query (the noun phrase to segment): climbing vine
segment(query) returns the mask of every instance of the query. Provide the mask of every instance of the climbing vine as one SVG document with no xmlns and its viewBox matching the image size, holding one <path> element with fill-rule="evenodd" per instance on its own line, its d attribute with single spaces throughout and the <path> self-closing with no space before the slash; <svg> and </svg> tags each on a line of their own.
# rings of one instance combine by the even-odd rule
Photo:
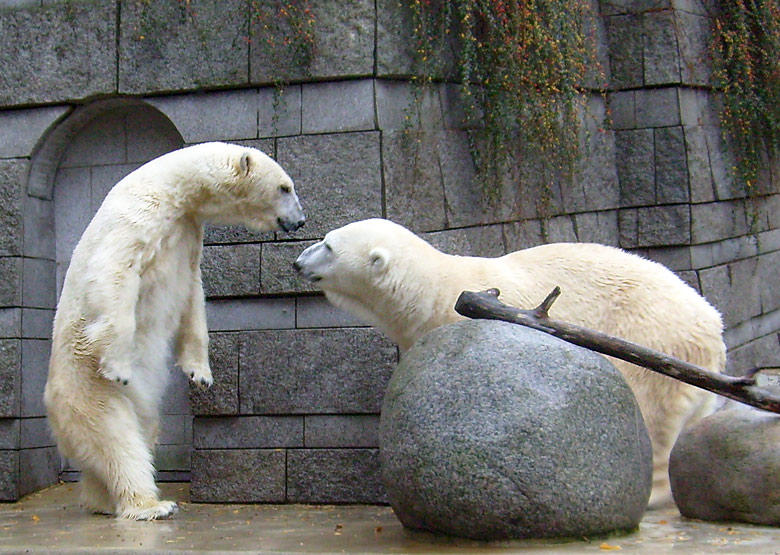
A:
<svg viewBox="0 0 780 555">
<path fill-rule="evenodd" d="M 447 76 L 447 52 L 454 52 L 454 63 L 450 63 L 455 78 L 461 85 L 465 106 L 467 123 L 472 130 L 471 145 L 478 172 L 499 178 L 531 163 L 541 170 L 542 186 L 557 180 L 572 180 L 575 176 L 581 154 L 581 118 L 585 110 L 587 81 L 604 82 L 603 73 L 595 57 L 597 51 L 595 33 L 595 14 L 589 0 L 414 0 L 410 3 L 412 12 L 417 73 L 414 80 L 424 84 Z M 491 179 L 484 179 L 483 183 L 496 183 Z"/>
<path fill-rule="evenodd" d="M 780 152 L 780 0 L 723 0 L 720 4 L 715 20 L 714 44 L 715 84 L 723 93 L 723 106 L 721 112 L 721 123 L 730 140 L 736 160 L 735 174 L 745 183 L 749 196 L 753 191 L 758 179 L 763 156 L 777 157 Z"/>
<path fill-rule="evenodd" d="M 252 0 L 251 5 L 252 28 L 257 30 L 251 40 L 257 40 L 270 58 L 280 59 L 285 61 L 289 67 L 307 73 L 316 54 L 316 19 L 309 0 L 280 0 L 266 1 Z M 278 132 L 278 121 L 285 85 L 283 77 L 277 75 L 274 79 L 273 111 L 272 124 L 274 135 Z"/>
<path fill-rule="evenodd" d="M 315 55 L 316 48 L 315 17 L 309 0 L 278 0 L 266 1 L 252 0 L 251 7 L 252 18 L 259 28 L 255 38 L 278 58 L 286 60 L 294 67 L 305 69 L 309 67 Z"/>
</svg>

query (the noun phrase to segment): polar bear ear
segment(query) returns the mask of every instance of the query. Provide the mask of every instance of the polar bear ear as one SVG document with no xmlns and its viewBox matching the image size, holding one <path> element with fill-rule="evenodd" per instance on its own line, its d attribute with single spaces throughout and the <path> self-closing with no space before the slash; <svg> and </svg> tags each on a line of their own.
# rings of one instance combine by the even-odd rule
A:
<svg viewBox="0 0 780 555">
<path fill-rule="evenodd" d="M 370 261 L 372 270 L 376 272 L 382 271 L 386 267 L 389 262 L 390 258 L 390 253 L 385 248 L 377 247 L 372 249 L 370 253 Z"/>
<path fill-rule="evenodd" d="M 244 151 L 240 157 L 237 165 L 236 170 L 239 175 L 244 176 L 248 174 L 251 166 L 250 152 Z"/>
</svg>

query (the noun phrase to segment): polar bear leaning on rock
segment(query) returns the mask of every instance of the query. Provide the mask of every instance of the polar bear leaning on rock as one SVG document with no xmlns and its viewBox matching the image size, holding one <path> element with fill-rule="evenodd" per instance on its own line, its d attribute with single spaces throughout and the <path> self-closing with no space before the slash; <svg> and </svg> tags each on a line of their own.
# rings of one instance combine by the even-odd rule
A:
<svg viewBox="0 0 780 555">
<path fill-rule="evenodd" d="M 87 509 L 133 519 L 168 518 L 178 508 L 173 501 L 161 501 L 154 481 L 153 450 L 157 435 L 161 400 L 168 376 L 167 360 L 172 343 L 178 364 L 193 381 L 206 387 L 213 382 L 208 360 L 208 339 L 200 267 L 205 222 L 240 224 L 259 230 L 295 230 L 304 224 L 304 217 L 290 178 L 278 164 L 257 149 L 222 143 L 206 143 L 171 152 L 140 167 L 114 186 L 77 244 L 64 283 L 54 321 L 53 342 L 45 399 L 49 421 L 61 453 L 79 464 L 82 472 L 82 500 Z"/>
<path fill-rule="evenodd" d="M 719 373 L 725 366 L 725 352 L 720 315 L 706 300 L 662 265 L 612 247 L 594 244 L 560 243 L 534 247 L 497 258 L 452 256 L 442 253 L 406 229 L 387 220 L 373 219 L 353 223 L 327 233 L 323 240 L 305 249 L 293 265 L 302 276 L 322 288 L 331 303 L 382 329 L 404 351 L 429 330 L 463 318 L 453 310 L 458 295 L 465 290 L 478 291 L 496 287 L 507 304 L 527 309 L 537 306 L 556 285 L 563 291 L 549 312 L 551 317 L 627 339 Z M 672 502 L 668 474 L 668 456 L 681 429 L 713 411 L 714 395 L 620 360 L 611 359 L 635 392 L 653 444 L 654 468 L 651 506 L 663 506 Z"/>
</svg>

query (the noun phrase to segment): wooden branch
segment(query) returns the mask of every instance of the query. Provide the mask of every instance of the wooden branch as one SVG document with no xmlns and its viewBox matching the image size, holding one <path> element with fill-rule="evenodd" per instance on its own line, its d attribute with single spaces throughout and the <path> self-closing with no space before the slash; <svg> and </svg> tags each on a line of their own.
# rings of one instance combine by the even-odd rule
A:
<svg viewBox="0 0 780 555">
<path fill-rule="evenodd" d="M 579 346 L 635 364 L 703 389 L 751 406 L 780 414 L 780 399 L 770 391 L 756 386 L 755 375 L 759 370 L 752 371 L 745 376 L 735 377 L 717 373 L 631 342 L 579 326 L 560 321 L 549 319 L 548 311 L 562 291 L 557 286 L 539 306 L 531 310 L 522 310 L 505 304 L 498 299 L 500 293 L 498 289 L 477 292 L 463 291 L 456 302 L 455 309 L 460 315 L 477 319 L 494 319 L 519 324 L 539 330 Z"/>
</svg>

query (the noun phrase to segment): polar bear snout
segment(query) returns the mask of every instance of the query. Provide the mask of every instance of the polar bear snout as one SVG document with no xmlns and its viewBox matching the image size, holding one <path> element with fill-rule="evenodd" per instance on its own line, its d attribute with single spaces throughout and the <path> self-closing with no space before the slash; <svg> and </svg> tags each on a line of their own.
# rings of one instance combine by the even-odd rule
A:
<svg viewBox="0 0 780 555">
<path fill-rule="evenodd" d="M 277 218 L 277 223 L 280 228 L 284 231 L 288 233 L 294 232 L 305 225 L 305 217 L 301 212 L 300 218 L 296 220 L 292 220 L 286 219 L 281 217 Z"/>
<path fill-rule="evenodd" d="M 292 187 L 292 181 L 288 184 L 283 184 L 280 188 L 282 194 L 278 210 L 276 212 L 277 217 L 276 222 L 279 228 L 288 233 L 294 232 L 304 226 L 306 220 L 305 215 L 298 199 Z"/>
<path fill-rule="evenodd" d="M 310 270 L 301 262 L 300 257 L 293 263 L 293 267 L 298 274 L 304 279 L 312 283 L 320 281 L 323 278 L 320 275 Z"/>
<path fill-rule="evenodd" d="M 293 267 L 298 274 L 304 279 L 310 282 L 317 282 L 322 280 L 322 270 L 330 263 L 332 255 L 332 251 L 326 247 L 324 242 L 319 242 L 310 246 L 303 251 L 293 263 Z"/>
<path fill-rule="evenodd" d="M 318 282 L 322 280 L 322 276 L 317 274 L 305 271 L 296 261 L 293 265 L 296 270 L 302 278 L 312 283 Z"/>
</svg>

